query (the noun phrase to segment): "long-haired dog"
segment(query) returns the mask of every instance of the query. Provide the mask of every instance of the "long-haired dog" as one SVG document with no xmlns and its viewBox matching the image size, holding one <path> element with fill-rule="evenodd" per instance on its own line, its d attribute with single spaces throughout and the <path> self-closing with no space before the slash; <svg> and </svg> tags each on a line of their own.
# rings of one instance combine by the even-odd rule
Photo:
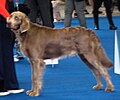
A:
<svg viewBox="0 0 120 100">
<path fill-rule="evenodd" d="M 105 90 L 106 91 L 113 91 L 114 87 L 112 83 L 109 75 L 106 69 L 112 67 L 112 63 L 107 56 L 100 42 L 98 37 L 96 35 L 92 30 L 81 27 L 72 27 L 56 29 L 51 28 L 39 25 L 32 23 L 29 19 L 24 13 L 18 11 L 11 13 L 11 14 L 9 18 L 7 18 L 7 26 L 14 32 L 20 43 L 20 47 L 22 51 L 29 59 L 31 63 L 32 69 L 32 89 L 28 91 L 27 90 L 27 95 L 32 96 L 38 96 L 40 93 L 42 86 L 42 76 L 44 71 L 45 65 L 44 60 L 48 58 L 52 59 L 55 58 L 66 55 L 78 54 L 78 55 L 82 60 L 92 71 L 97 81 L 97 85 L 94 86 L 93 89 L 98 90 L 102 88 L 101 76 L 102 74 L 105 80 L 106 80 L 107 86 Z"/>
</svg>

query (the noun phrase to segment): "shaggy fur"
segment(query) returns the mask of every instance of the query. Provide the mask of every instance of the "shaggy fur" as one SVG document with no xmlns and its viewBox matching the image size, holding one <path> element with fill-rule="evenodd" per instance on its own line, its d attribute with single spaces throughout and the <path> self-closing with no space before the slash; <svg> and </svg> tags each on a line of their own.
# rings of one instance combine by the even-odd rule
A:
<svg viewBox="0 0 120 100">
<path fill-rule="evenodd" d="M 92 30 L 81 27 L 72 27 L 57 29 L 50 28 L 32 23 L 29 19 L 24 13 L 17 11 L 18 12 L 13 12 L 7 20 L 7 26 L 14 32 L 20 43 L 20 46 L 22 51 L 29 59 L 31 63 L 32 67 L 32 89 L 28 91 L 27 90 L 27 95 L 32 96 L 38 96 L 40 93 L 42 86 L 42 76 L 44 71 L 45 65 L 44 60 L 50 58 L 52 59 L 55 58 L 66 55 L 72 55 L 77 53 L 84 63 L 91 69 L 95 76 L 97 81 L 97 85 L 94 86 L 93 89 L 97 90 L 102 88 L 101 76 L 102 74 L 105 80 L 106 80 L 107 86 L 105 90 L 108 91 L 113 91 L 114 87 L 110 79 L 110 77 L 106 69 L 112 67 L 112 62 L 110 61 L 101 45 L 100 41 L 96 35 Z"/>
</svg>

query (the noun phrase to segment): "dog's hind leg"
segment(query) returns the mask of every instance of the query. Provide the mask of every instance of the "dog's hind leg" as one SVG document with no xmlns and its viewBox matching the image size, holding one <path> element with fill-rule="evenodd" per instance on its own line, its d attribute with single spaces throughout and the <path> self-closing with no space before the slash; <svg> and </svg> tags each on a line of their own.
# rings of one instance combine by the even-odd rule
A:
<svg viewBox="0 0 120 100">
<path fill-rule="evenodd" d="M 45 64 L 43 60 L 41 59 L 34 59 L 36 60 L 32 60 L 30 61 L 32 65 L 32 89 L 27 91 L 27 95 L 32 96 L 39 96 L 41 88 L 42 88 L 42 79 L 45 66 L 44 68 L 44 66 Z"/>
<path fill-rule="evenodd" d="M 97 67 L 99 71 L 103 76 L 106 81 L 107 85 L 107 86 L 105 90 L 106 91 L 111 92 L 109 91 L 114 91 L 114 87 L 111 81 L 110 77 L 106 68 L 99 62 L 95 62 L 95 64 Z"/>
<path fill-rule="evenodd" d="M 90 64 L 84 56 L 83 54 L 78 54 L 78 55 L 85 64 L 88 65 L 89 69 L 90 68 L 94 75 L 96 79 L 97 83 L 97 85 L 93 86 L 93 89 L 98 90 L 102 88 L 102 84 L 100 72 L 92 65 Z"/>
<path fill-rule="evenodd" d="M 106 68 L 105 68 L 94 54 L 90 52 L 86 53 L 85 52 L 84 56 L 91 65 L 95 67 L 93 68 L 96 68 L 100 73 L 101 74 L 102 74 L 105 79 L 107 84 L 106 91 L 113 91 L 114 89 L 114 87 L 112 83 L 109 75 Z"/>
</svg>

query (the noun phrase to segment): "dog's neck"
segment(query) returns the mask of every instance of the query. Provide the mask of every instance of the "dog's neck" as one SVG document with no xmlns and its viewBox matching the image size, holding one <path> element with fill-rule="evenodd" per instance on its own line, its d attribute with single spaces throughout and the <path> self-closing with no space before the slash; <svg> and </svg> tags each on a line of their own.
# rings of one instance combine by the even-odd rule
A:
<svg viewBox="0 0 120 100">
<path fill-rule="evenodd" d="M 12 30 L 15 34 L 15 35 L 19 42 L 23 42 L 25 39 L 27 32 L 28 31 L 22 32 L 19 30 Z"/>
</svg>

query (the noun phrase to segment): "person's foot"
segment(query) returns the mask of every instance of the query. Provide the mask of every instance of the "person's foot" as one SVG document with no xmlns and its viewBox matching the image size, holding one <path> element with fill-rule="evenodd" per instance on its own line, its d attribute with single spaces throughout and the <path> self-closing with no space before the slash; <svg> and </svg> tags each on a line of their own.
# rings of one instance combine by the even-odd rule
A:
<svg viewBox="0 0 120 100">
<path fill-rule="evenodd" d="M 103 12 L 98 10 L 98 14 L 102 14 Z M 94 13 L 92 10 L 92 15 Z"/>
<path fill-rule="evenodd" d="M 62 22 L 62 20 L 60 19 L 54 19 L 54 22 Z"/>
<path fill-rule="evenodd" d="M 25 59 L 23 58 L 25 57 L 21 56 L 16 57 L 20 60 Z"/>
<path fill-rule="evenodd" d="M 97 25 L 95 25 L 94 28 L 95 30 L 99 30 L 99 26 Z"/>
<path fill-rule="evenodd" d="M 10 94 L 9 92 L 4 90 L 0 90 L 0 96 L 6 96 Z"/>
<path fill-rule="evenodd" d="M 104 13 L 102 11 L 98 11 L 99 15 L 100 14 Z"/>
<path fill-rule="evenodd" d="M 16 57 L 14 57 L 14 62 L 18 62 L 20 60 Z"/>
<path fill-rule="evenodd" d="M 24 92 L 24 89 L 16 89 L 12 90 L 8 90 L 7 92 L 15 94 Z"/>
<path fill-rule="evenodd" d="M 74 13 L 74 18 L 77 18 L 77 13 Z"/>
<path fill-rule="evenodd" d="M 19 60 L 24 59 L 23 55 L 19 52 L 18 51 L 16 56 Z"/>
<path fill-rule="evenodd" d="M 90 13 L 86 10 L 84 10 L 84 14 L 88 14 Z"/>
<path fill-rule="evenodd" d="M 109 29 L 112 30 L 116 30 L 118 28 L 116 26 L 112 25 L 111 25 Z"/>
</svg>

